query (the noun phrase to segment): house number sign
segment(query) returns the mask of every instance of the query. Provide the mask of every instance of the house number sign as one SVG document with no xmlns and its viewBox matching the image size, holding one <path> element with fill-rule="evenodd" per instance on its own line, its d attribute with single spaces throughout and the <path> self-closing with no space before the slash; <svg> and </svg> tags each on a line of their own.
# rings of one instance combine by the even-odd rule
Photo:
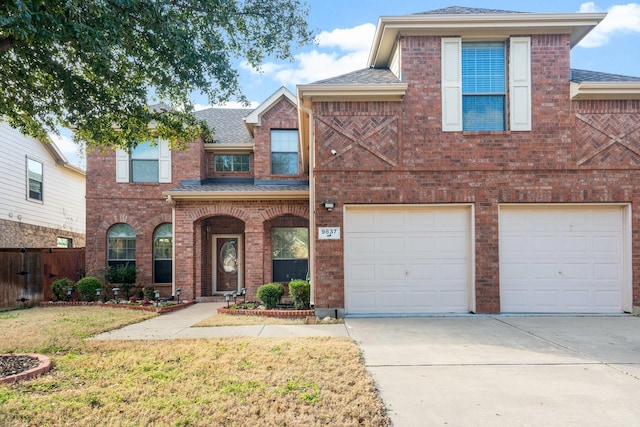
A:
<svg viewBox="0 0 640 427">
<path fill-rule="evenodd" d="M 340 227 L 320 227 L 318 228 L 319 232 L 319 237 L 318 235 L 319 240 L 339 240 L 340 238 Z"/>
</svg>

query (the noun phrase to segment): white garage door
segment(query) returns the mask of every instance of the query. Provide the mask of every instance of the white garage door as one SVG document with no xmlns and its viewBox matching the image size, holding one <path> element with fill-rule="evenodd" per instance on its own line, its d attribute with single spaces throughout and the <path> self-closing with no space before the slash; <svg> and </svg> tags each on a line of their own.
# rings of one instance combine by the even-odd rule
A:
<svg viewBox="0 0 640 427">
<path fill-rule="evenodd" d="M 347 207 L 345 214 L 345 308 L 346 314 L 409 314 L 454 312 L 463 313 L 470 311 L 471 282 L 470 277 L 470 216 L 471 208 L 466 206 L 431 207 L 401 206 L 397 207 Z"/>
<path fill-rule="evenodd" d="M 625 306 L 624 269 L 623 206 L 609 207 L 502 207 L 500 213 L 500 266 L 501 312 L 576 313 L 620 313 Z"/>
</svg>

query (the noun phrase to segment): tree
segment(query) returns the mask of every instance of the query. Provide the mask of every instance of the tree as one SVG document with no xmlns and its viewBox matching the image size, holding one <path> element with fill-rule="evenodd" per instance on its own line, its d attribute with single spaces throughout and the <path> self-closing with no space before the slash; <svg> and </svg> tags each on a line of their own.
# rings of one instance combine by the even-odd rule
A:
<svg viewBox="0 0 640 427">
<path fill-rule="evenodd" d="M 0 116 L 27 135 L 45 139 L 60 126 L 74 129 L 74 139 L 86 142 L 88 147 L 130 147 L 158 135 L 172 142 L 187 141 L 211 131 L 191 114 L 193 106 L 189 98 L 192 93 L 204 93 L 213 105 L 235 98 L 246 102 L 238 83 L 238 74 L 232 64 L 234 59 L 245 58 L 252 67 L 258 68 L 265 58 L 292 59 L 291 47 L 310 43 L 313 37 L 306 24 L 308 6 L 299 0 L 8 0 L 0 3 Z M 150 93 L 157 104 L 167 103 L 180 108 L 148 107 Z"/>
</svg>

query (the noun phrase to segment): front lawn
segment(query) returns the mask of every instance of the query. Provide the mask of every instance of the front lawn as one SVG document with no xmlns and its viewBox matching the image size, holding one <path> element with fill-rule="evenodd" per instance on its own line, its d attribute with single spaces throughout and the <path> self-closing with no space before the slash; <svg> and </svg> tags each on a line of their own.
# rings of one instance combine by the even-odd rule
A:
<svg viewBox="0 0 640 427">
<path fill-rule="evenodd" d="M 94 307 L 62 307 L 58 308 L 38 308 L 0 313 L 0 352 L 42 352 L 51 359 L 55 367 L 51 372 L 37 379 L 13 384 L 0 384 L 0 426 L 60 426 L 64 425 L 85 426 L 105 425 L 132 426 L 388 426 L 390 422 L 362 361 L 359 349 L 352 340 L 341 338 L 244 338 L 150 341 L 83 341 L 88 336 L 149 317 L 152 313 Z"/>
</svg>

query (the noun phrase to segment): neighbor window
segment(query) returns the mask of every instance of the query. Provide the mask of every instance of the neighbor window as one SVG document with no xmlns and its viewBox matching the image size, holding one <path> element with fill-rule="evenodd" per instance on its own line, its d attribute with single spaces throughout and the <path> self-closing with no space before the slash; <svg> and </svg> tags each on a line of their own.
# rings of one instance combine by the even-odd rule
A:
<svg viewBox="0 0 640 427">
<path fill-rule="evenodd" d="M 107 235 L 107 250 L 108 266 L 135 265 L 136 253 L 136 235 L 134 229 L 127 224 L 119 223 L 110 228 Z"/>
<path fill-rule="evenodd" d="M 298 130 L 271 130 L 271 174 L 283 174 L 294 175 L 298 174 Z"/>
<path fill-rule="evenodd" d="M 309 242 L 308 227 L 274 227 L 272 230 L 272 246 L 273 282 L 288 282 L 293 279 L 306 279 L 308 270 Z"/>
<path fill-rule="evenodd" d="M 43 201 L 43 165 L 42 163 L 29 158 L 27 158 L 27 178 L 28 198 L 32 200 Z"/>
<path fill-rule="evenodd" d="M 154 283 L 172 283 L 172 223 L 166 223 L 161 225 L 155 230 L 153 238 L 154 273 Z"/>
<path fill-rule="evenodd" d="M 245 172 L 249 171 L 249 154 L 243 154 L 241 155 L 215 155 L 215 171 L 220 172 Z"/>
<path fill-rule="evenodd" d="M 501 42 L 462 42 L 462 97 L 463 131 L 498 131 L 505 130 L 505 45 Z"/>
<path fill-rule="evenodd" d="M 60 248 L 71 248 L 72 246 L 72 240 L 71 238 L 57 237 L 57 247 Z"/>
</svg>

